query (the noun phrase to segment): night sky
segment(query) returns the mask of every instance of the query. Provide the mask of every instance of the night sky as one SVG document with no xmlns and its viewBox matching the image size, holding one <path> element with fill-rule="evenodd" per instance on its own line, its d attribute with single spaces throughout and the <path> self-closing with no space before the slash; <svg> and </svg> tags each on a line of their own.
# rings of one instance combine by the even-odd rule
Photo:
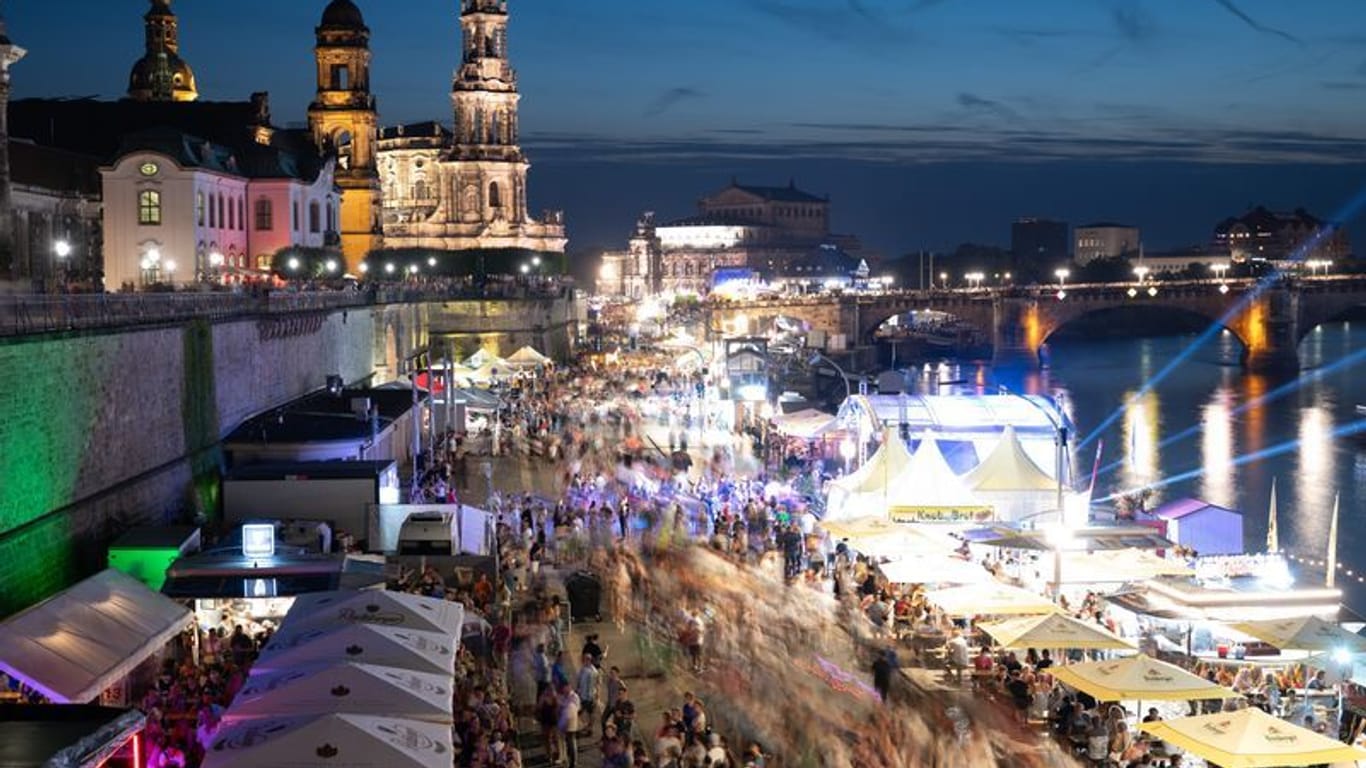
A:
<svg viewBox="0 0 1366 768">
<path fill-rule="evenodd" d="M 1011 219 L 1024 215 L 1136 222 L 1153 250 L 1205 241 L 1218 219 L 1259 203 L 1336 217 L 1366 185 L 1366 17 L 1357 0 L 1178 0 L 1142 2 L 1075 0 L 513 0 L 510 46 L 521 77 L 523 139 L 531 158 L 533 203 L 567 210 L 573 251 L 622 244 L 641 208 L 653 208 L 665 219 L 691 214 L 694 200 L 737 176 L 748 183 L 797 184 L 833 199 L 835 227 L 890 255 L 970 241 L 1006 245 Z M 326 0 L 182 0 L 172 4 L 181 19 L 181 53 L 196 72 L 201 98 L 229 100 L 267 89 L 277 124 L 300 124 L 313 91 L 312 32 Z M 120 96 L 142 44 L 141 0 L 6 3 L 10 36 L 30 53 L 14 70 L 14 96 Z M 450 118 L 449 82 L 458 54 L 457 0 L 357 0 L 372 30 L 373 82 L 384 124 Z M 1360 251 L 1366 234 L 1358 219 L 1351 229 Z"/>
</svg>

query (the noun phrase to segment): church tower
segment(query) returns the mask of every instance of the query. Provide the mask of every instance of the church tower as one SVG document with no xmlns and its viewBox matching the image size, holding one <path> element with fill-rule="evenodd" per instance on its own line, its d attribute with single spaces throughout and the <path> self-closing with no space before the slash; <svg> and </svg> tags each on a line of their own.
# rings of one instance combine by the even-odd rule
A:
<svg viewBox="0 0 1366 768">
<path fill-rule="evenodd" d="M 308 112 L 310 130 L 319 148 L 338 155 L 336 182 L 342 191 L 340 218 L 340 244 L 348 269 L 354 272 L 367 253 L 380 245 L 380 186 L 376 167 L 377 117 L 375 97 L 370 93 L 370 66 L 369 33 L 359 9 L 351 0 L 332 0 L 323 13 L 320 25 L 316 29 L 317 92 Z"/>
<path fill-rule="evenodd" d="M 508 10 L 506 0 L 462 0 L 461 24 L 463 37 L 462 62 L 454 78 L 451 96 L 454 110 L 452 160 L 458 163 L 454 185 L 460 221 L 471 223 L 520 223 L 529 221 L 526 199 L 526 176 L 529 165 L 518 144 L 518 100 L 516 74 L 509 61 L 507 37 Z"/>
<path fill-rule="evenodd" d="M 128 93 L 130 98 L 139 101 L 195 101 L 198 97 L 194 75 L 189 66 L 179 57 L 178 32 L 178 20 L 170 7 L 170 0 L 151 0 L 151 7 L 144 17 L 145 27 L 145 54 L 134 64 L 130 77 Z"/>
</svg>

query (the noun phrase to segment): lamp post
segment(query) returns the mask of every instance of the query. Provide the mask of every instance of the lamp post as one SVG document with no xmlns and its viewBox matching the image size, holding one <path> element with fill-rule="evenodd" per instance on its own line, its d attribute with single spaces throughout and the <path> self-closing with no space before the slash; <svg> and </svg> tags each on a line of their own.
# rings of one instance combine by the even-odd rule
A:
<svg viewBox="0 0 1366 768">
<path fill-rule="evenodd" d="M 1141 286 L 1150 272 L 1149 266 L 1140 265 L 1133 268 L 1133 273 L 1137 276 L 1139 285 Z"/>
<path fill-rule="evenodd" d="M 1218 289 L 1221 294 L 1226 294 L 1229 289 L 1225 280 L 1225 276 L 1229 268 L 1227 263 L 1210 264 L 1210 268 L 1214 273 L 1219 284 Z"/>
<path fill-rule="evenodd" d="M 1064 290 L 1066 281 L 1070 276 L 1070 269 L 1064 268 L 1055 269 L 1054 275 L 1058 280 L 1060 290 Z"/>
<path fill-rule="evenodd" d="M 834 368 L 839 374 L 845 386 L 846 392 L 846 399 L 852 396 L 852 390 L 849 382 L 849 378 L 843 369 L 831 359 L 820 353 L 813 351 L 808 359 L 808 364 L 813 365 L 822 361 Z"/>
<path fill-rule="evenodd" d="M 167 282 L 174 286 L 174 275 L 177 266 L 174 260 L 167 259 L 164 263 L 164 267 L 167 274 Z"/>
<path fill-rule="evenodd" d="M 947 272 L 940 272 L 939 277 L 942 287 L 946 289 L 948 288 L 948 277 L 949 277 Z"/>
<path fill-rule="evenodd" d="M 330 275 L 335 274 L 338 268 L 338 262 L 334 259 L 327 259 L 324 264 L 325 271 Z"/>
<path fill-rule="evenodd" d="M 980 287 L 985 276 L 983 272 L 972 272 L 964 274 L 964 278 L 968 283 L 970 288 L 974 290 Z"/>
<path fill-rule="evenodd" d="M 59 239 L 54 243 L 53 248 L 54 254 L 56 258 L 60 285 L 63 292 L 65 292 L 67 283 L 68 271 L 68 257 L 71 255 L 72 247 L 68 241 L 64 239 Z"/>
</svg>

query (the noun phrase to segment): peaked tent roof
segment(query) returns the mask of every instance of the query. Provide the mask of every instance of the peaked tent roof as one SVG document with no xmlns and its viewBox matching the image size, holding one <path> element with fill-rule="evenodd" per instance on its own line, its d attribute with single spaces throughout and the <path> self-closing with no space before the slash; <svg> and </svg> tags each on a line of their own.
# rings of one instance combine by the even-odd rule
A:
<svg viewBox="0 0 1366 768">
<path fill-rule="evenodd" d="M 967 486 L 977 491 L 1051 491 L 1057 489 L 1057 481 L 1038 466 L 1024 450 L 1013 427 L 1008 424 L 1002 432 L 1001 438 L 988 456 L 963 477 Z"/>
<path fill-rule="evenodd" d="M 454 602 L 404 593 L 378 590 L 356 591 L 339 590 L 298 596 L 287 614 L 279 634 L 301 632 L 312 628 L 361 623 L 439 632 L 449 637 L 459 637 L 463 621 L 464 607 Z"/>
<path fill-rule="evenodd" d="M 486 348 L 481 348 L 464 361 L 464 366 L 471 369 L 477 369 L 490 362 L 502 362 L 502 359 L 496 353 L 492 352 Z"/>
<path fill-rule="evenodd" d="M 454 672 L 455 642 L 448 634 L 375 624 L 353 623 L 337 626 L 318 626 L 297 631 L 290 625 L 273 636 L 253 666 L 253 671 L 278 671 L 326 661 L 345 660 L 450 675 Z"/>
<path fill-rule="evenodd" d="M 204 768 L 297 768 L 310 765 L 336 765 L 348 768 L 450 768 L 454 754 L 449 726 L 393 717 L 376 717 L 348 714 L 320 715 L 251 719 L 225 724 L 214 737 L 205 754 Z"/>
<path fill-rule="evenodd" d="M 1027 590 L 998 582 L 989 582 L 931 591 L 926 594 L 926 601 L 939 606 L 950 616 L 995 615 L 1023 615 L 1052 613 L 1058 610 L 1057 606 L 1043 597 Z"/>
<path fill-rule="evenodd" d="M 518 366 L 527 366 L 544 365 L 550 363 L 551 359 L 528 345 L 522 347 L 504 360 L 507 364 Z"/>
<path fill-rule="evenodd" d="M 1256 707 L 1247 707 L 1241 710 L 1139 724 L 1139 729 L 1217 765 L 1227 768 L 1263 768 L 1336 764 L 1359 765 L 1366 757 L 1366 751 L 1277 718 Z"/>
<path fill-rule="evenodd" d="M 833 481 L 832 486 L 851 494 L 883 492 L 911 466 L 912 454 L 900 436 L 897 428 L 889 427 L 884 430 L 882 443 L 876 452 L 866 460 L 864 464 L 851 474 Z"/>
<path fill-rule="evenodd" d="M 224 717 L 228 719 L 252 718 L 286 715 L 339 713 L 394 716 L 448 724 L 453 720 L 451 675 L 420 672 L 394 667 L 347 662 L 305 666 L 261 674 L 253 674 L 235 696 Z"/>
<path fill-rule="evenodd" d="M 94 699 L 185 629 L 193 617 L 189 608 L 148 588 L 141 582 L 121 572 L 109 568 L 0 623 L 0 670 L 33 686 L 45 696 L 59 703 L 85 703 Z"/>
<path fill-rule="evenodd" d="M 1263 641 L 1279 649 L 1320 652 L 1343 649 L 1350 653 L 1366 653 L 1366 638 L 1350 631 L 1338 624 L 1314 616 L 1285 619 L 1256 621 L 1229 624 L 1230 628 Z"/>
<path fill-rule="evenodd" d="M 927 432 L 923 437 L 906 471 L 896 479 L 894 504 L 901 506 L 909 506 L 926 508 L 939 507 L 978 507 L 982 503 L 952 470 L 939 447 L 933 433 Z"/>
<path fill-rule="evenodd" d="M 785 435 L 806 439 L 812 439 L 839 427 L 836 416 L 815 409 L 807 408 L 791 413 L 781 414 L 773 418 L 774 427 L 779 432 Z"/>
<path fill-rule="evenodd" d="M 1133 649 L 1132 644 L 1094 623 L 1082 621 L 1061 612 L 1035 616 L 1029 616 L 979 624 L 978 628 L 990 635 L 1003 647 L 1011 649 L 1038 648 L 1081 649 Z"/>
</svg>

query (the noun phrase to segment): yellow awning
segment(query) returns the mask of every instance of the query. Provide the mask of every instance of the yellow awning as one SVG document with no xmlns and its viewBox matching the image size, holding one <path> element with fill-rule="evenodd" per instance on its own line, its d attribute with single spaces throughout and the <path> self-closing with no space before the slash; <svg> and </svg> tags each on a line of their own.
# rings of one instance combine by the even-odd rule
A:
<svg viewBox="0 0 1366 768">
<path fill-rule="evenodd" d="M 1366 653 L 1366 638 L 1351 632 L 1339 625 L 1314 616 L 1285 619 L 1230 623 L 1230 628 L 1236 631 L 1261 640 L 1281 650 L 1291 650 L 1321 652 L 1344 650 L 1350 653 Z"/>
<path fill-rule="evenodd" d="M 1008 649 L 1038 648 L 1079 649 L 1134 649 L 1130 643 L 1096 624 L 1079 620 L 1062 613 L 1053 613 L 1040 616 L 1031 616 L 993 622 L 979 623 L 978 628 L 990 635 L 1001 646 Z"/>
<path fill-rule="evenodd" d="M 1177 666 L 1139 654 L 1124 659 L 1073 664 L 1052 668 L 1053 675 L 1058 681 L 1106 702 L 1132 700 L 1197 700 L 1231 698 L 1240 695 L 1229 689 L 1212 683 Z"/>
<path fill-rule="evenodd" d="M 1366 760 L 1366 751 L 1337 741 L 1270 715 L 1258 708 L 1250 707 L 1234 711 L 1139 724 L 1139 729 L 1223 768 L 1273 768 L 1341 763 Z"/>
<path fill-rule="evenodd" d="M 995 615 L 1020 615 L 1053 613 L 1058 610 L 1057 606 L 1045 598 L 1032 592 L 1004 584 L 994 582 L 985 584 L 977 584 L 932 591 L 926 594 L 927 601 L 940 607 L 950 616 Z"/>
</svg>

